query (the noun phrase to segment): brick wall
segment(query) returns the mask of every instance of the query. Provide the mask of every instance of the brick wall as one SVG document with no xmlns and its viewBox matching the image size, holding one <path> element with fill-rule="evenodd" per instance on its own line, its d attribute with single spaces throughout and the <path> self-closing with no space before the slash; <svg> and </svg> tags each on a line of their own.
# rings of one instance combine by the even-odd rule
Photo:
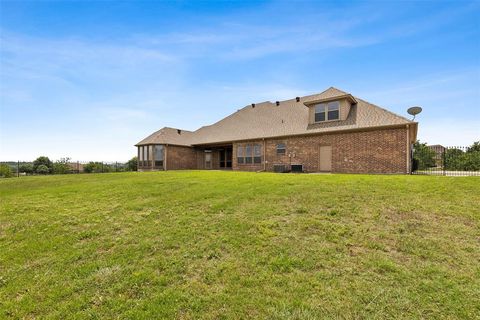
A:
<svg viewBox="0 0 480 320">
<path fill-rule="evenodd" d="M 276 139 L 265 139 L 265 148 L 266 160 L 266 171 L 273 171 L 274 164 L 302 164 L 304 169 L 308 172 L 319 172 L 319 153 L 320 145 L 332 145 L 332 172 L 353 173 L 407 173 L 407 128 L 395 128 L 390 129 L 326 134 L 313 136 L 291 137 Z M 252 171 L 264 170 L 264 163 L 258 164 L 237 164 L 236 151 L 238 145 L 253 144 L 261 144 L 263 153 L 263 140 L 257 140 L 233 144 L 233 170 Z M 281 142 L 286 144 L 286 155 L 276 155 L 276 144 Z"/>
<path fill-rule="evenodd" d="M 190 147 L 169 145 L 166 147 L 167 151 L 166 155 L 167 159 L 167 170 L 172 170 L 193 169 L 197 169 L 197 154 L 194 148 Z"/>
</svg>

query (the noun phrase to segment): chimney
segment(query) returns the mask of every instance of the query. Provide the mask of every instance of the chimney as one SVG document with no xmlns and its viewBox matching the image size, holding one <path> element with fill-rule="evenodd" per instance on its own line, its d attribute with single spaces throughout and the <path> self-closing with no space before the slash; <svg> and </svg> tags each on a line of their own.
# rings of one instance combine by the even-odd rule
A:
<svg viewBox="0 0 480 320">
<path fill-rule="evenodd" d="M 279 106 L 280 104 L 280 102 L 278 101 L 276 101 L 276 106 Z"/>
</svg>

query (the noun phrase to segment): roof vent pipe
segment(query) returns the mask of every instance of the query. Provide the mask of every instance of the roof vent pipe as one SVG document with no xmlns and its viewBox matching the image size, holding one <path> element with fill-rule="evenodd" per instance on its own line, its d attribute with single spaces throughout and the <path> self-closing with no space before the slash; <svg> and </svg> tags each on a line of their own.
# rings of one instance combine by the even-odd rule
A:
<svg viewBox="0 0 480 320">
<path fill-rule="evenodd" d="M 296 102 L 299 102 L 300 101 L 300 97 L 296 97 Z"/>
<path fill-rule="evenodd" d="M 177 133 L 180 134 L 181 134 L 181 130 L 179 129 L 177 129 Z"/>
<path fill-rule="evenodd" d="M 251 104 L 252 108 L 255 108 L 255 103 L 253 103 Z"/>
<path fill-rule="evenodd" d="M 278 101 L 276 101 L 276 106 L 279 106 L 280 104 L 280 102 Z"/>
</svg>

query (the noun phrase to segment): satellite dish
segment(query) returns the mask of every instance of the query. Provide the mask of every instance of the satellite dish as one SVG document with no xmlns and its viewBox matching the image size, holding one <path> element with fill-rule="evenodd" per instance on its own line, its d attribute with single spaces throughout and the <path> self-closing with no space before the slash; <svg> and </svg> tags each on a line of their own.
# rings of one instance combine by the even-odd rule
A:
<svg viewBox="0 0 480 320">
<path fill-rule="evenodd" d="M 411 107 L 407 110 L 407 114 L 408 112 L 409 114 L 414 116 L 412 120 L 414 120 L 416 115 L 422 112 L 422 108 L 418 106 L 413 106 L 415 107 Z"/>
</svg>

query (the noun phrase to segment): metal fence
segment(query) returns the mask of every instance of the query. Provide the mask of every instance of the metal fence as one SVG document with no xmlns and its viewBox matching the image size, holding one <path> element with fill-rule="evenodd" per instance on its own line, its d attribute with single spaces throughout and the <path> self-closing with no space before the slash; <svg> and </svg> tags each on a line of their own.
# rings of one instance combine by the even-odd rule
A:
<svg viewBox="0 0 480 320">
<path fill-rule="evenodd" d="M 432 145 L 428 146 L 424 144 L 416 144 L 414 147 L 412 160 L 412 174 L 423 175 L 463 176 L 480 176 L 480 149 L 473 147 L 466 147 L 462 146 L 450 147 L 446 147 L 439 145 Z"/>
<path fill-rule="evenodd" d="M 14 176 L 18 177 L 23 176 L 38 175 L 61 174 L 71 174 L 94 173 L 122 172 L 131 171 L 136 171 L 137 168 L 136 164 L 130 164 L 127 162 L 84 161 L 79 161 L 51 162 L 49 166 L 45 165 L 41 169 L 39 165 L 35 166 L 33 162 L 29 161 L 4 161 L 0 163 L 4 168 L 8 167 L 10 171 L 10 176 Z M 0 177 L 8 175 L 8 173 L 0 172 Z"/>
</svg>

